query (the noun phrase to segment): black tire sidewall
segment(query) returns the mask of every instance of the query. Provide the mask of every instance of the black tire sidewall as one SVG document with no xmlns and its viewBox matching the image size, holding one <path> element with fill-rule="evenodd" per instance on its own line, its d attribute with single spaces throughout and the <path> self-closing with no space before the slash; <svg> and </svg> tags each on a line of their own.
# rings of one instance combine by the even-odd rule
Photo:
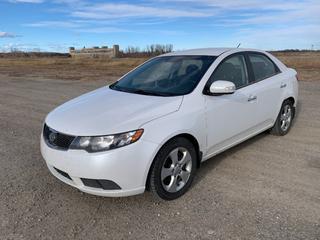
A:
<svg viewBox="0 0 320 240">
<path fill-rule="evenodd" d="M 292 125 L 294 115 L 294 111 L 292 102 L 287 100 L 283 103 L 278 116 L 276 124 L 277 124 L 277 130 L 279 134 L 280 135 L 282 136 L 287 134 L 289 132 Z M 287 130 L 285 131 L 282 130 L 281 125 L 281 119 L 280 121 L 281 115 L 283 110 L 286 105 L 289 105 L 291 109 L 291 121 L 289 126 Z"/>
<path fill-rule="evenodd" d="M 196 171 L 197 165 L 197 156 L 196 151 L 192 143 L 188 140 L 184 138 L 174 138 L 164 145 L 160 150 L 154 160 L 150 177 L 149 186 L 150 184 L 150 190 L 155 194 L 162 199 L 167 200 L 174 200 L 182 195 L 188 190 L 191 185 Z M 161 172 L 163 164 L 170 152 L 178 147 L 182 147 L 186 148 L 189 152 L 191 156 L 192 160 L 192 166 L 191 173 L 189 179 L 186 184 L 182 189 L 177 192 L 173 193 L 168 192 L 163 188 L 161 180 Z"/>
</svg>

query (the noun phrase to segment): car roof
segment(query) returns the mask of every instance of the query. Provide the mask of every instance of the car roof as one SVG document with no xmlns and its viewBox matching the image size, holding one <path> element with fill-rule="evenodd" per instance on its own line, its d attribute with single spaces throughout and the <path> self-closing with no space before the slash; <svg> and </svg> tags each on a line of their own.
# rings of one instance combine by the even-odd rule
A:
<svg viewBox="0 0 320 240">
<path fill-rule="evenodd" d="M 213 56 L 217 57 L 223 54 L 224 53 L 228 53 L 227 55 L 239 52 L 251 52 L 262 53 L 266 55 L 273 60 L 274 63 L 283 71 L 287 69 L 287 67 L 278 59 L 271 54 L 263 50 L 247 48 L 201 48 L 197 49 L 193 49 L 180 51 L 178 51 L 167 53 L 159 56 L 157 57 L 170 56 L 188 56 L 192 55 L 197 56 Z"/>
<path fill-rule="evenodd" d="M 254 51 L 261 52 L 261 50 L 252 49 L 236 48 L 201 48 L 197 49 L 193 49 L 172 52 L 162 55 L 163 56 L 176 56 L 191 55 L 210 56 L 218 56 L 226 52 L 231 51 L 237 52 L 244 51 Z"/>
</svg>

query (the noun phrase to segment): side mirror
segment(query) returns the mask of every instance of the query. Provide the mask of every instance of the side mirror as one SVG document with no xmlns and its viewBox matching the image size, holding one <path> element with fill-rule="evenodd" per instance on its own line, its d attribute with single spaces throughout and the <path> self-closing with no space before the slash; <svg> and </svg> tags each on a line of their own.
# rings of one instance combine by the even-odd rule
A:
<svg viewBox="0 0 320 240">
<path fill-rule="evenodd" d="M 218 95 L 226 94 L 230 94 L 234 93 L 236 89 L 235 84 L 229 81 L 219 80 L 214 82 L 210 85 L 210 86 L 209 90 L 211 94 Z"/>
</svg>

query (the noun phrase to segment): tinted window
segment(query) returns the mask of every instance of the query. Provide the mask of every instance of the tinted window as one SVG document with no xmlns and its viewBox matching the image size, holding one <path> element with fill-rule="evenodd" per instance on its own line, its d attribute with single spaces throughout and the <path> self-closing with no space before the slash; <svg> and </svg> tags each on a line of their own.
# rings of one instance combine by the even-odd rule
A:
<svg viewBox="0 0 320 240">
<path fill-rule="evenodd" d="M 211 82 L 213 82 L 219 80 L 224 80 L 229 81 L 234 83 L 237 88 L 247 85 L 248 81 L 248 75 L 244 56 L 242 55 L 236 55 L 229 58 L 228 58 L 221 63 L 214 72 L 211 78 Z"/>
<path fill-rule="evenodd" d="M 216 57 L 212 56 L 170 56 L 166 57 L 158 57 L 147 62 L 125 76 L 117 82 L 111 85 L 110 88 L 115 90 L 135 93 L 140 94 L 168 96 L 182 95 L 190 93 L 194 89 Z"/>
<path fill-rule="evenodd" d="M 278 72 L 274 63 L 267 57 L 261 54 L 249 54 L 249 58 L 252 65 L 253 73 L 254 73 L 255 81 L 258 81 L 269 77 L 274 75 Z"/>
</svg>

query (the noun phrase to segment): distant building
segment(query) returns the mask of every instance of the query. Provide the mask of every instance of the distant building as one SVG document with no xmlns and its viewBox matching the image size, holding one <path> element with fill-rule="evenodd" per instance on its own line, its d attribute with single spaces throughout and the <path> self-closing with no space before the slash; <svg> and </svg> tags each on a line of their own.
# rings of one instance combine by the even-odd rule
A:
<svg viewBox="0 0 320 240">
<path fill-rule="evenodd" d="M 101 57 L 114 58 L 119 57 L 119 45 L 113 45 L 113 47 L 112 48 L 108 48 L 107 46 L 98 47 L 86 48 L 85 47 L 81 49 L 78 50 L 73 47 L 71 47 L 69 48 L 69 52 L 72 57 L 78 57 L 97 58 Z"/>
</svg>

